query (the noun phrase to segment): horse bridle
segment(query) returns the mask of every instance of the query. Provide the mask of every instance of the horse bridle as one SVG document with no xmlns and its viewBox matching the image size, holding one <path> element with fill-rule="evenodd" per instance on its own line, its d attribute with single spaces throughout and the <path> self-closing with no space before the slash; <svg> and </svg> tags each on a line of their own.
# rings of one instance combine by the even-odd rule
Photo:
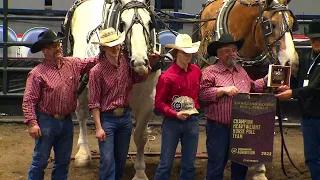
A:
<svg viewBox="0 0 320 180">
<path fill-rule="evenodd" d="M 140 24 L 143 28 L 144 35 L 148 50 L 148 55 L 151 55 L 153 52 L 155 41 L 154 37 L 150 34 L 155 27 L 156 23 L 154 15 L 154 13 L 151 8 L 144 3 L 139 1 L 131 1 L 123 6 L 121 10 L 120 17 L 125 10 L 134 9 L 134 13 L 132 21 L 127 31 L 126 32 L 126 47 L 125 49 L 128 53 L 129 57 L 131 57 L 132 53 L 131 43 L 129 42 L 131 38 L 132 34 L 132 28 L 134 24 Z M 140 8 L 144 9 L 149 12 L 151 19 L 151 21 L 149 25 L 149 33 L 148 31 L 147 26 L 146 28 L 141 17 L 137 10 Z M 123 31 L 123 22 L 121 22 L 120 27 L 120 31 Z"/>
<path fill-rule="evenodd" d="M 272 5 L 274 6 L 264 8 L 264 7 L 260 2 L 259 5 L 259 16 L 256 21 L 254 31 L 254 35 L 255 33 L 257 24 L 260 23 L 260 25 L 262 29 L 265 46 L 268 48 L 264 52 L 269 56 L 271 63 L 279 63 L 278 59 L 274 53 L 273 54 L 272 48 L 275 44 L 277 46 L 276 49 L 276 53 L 278 54 L 280 50 L 280 42 L 283 37 L 285 33 L 290 32 L 292 35 L 292 32 L 298 30 L 298 27 L 296 19 L 294 15 L 291 10 L 290 10 L 284 5 L 279 3 Z M 277 12 L 282 12 L 282 25 L 280 28 L 280 34 L 278 38 L 272 42 L 270 43 L 267 38 L 269 35 L 273 33 L 273 29 L 272 24 L 270 18 L 272 18 Z M 291 29 L 289 23 L 288 17 L 286 13 L 286 12 L 290 12 L 291 16 L 294 18 L 294 22 L 292 30 Z M 263 16 L 264 12 L 268 12 L 266 11 L 273 11 L 273 13 L 269 19 L 265 19 Z"/>
</svg>

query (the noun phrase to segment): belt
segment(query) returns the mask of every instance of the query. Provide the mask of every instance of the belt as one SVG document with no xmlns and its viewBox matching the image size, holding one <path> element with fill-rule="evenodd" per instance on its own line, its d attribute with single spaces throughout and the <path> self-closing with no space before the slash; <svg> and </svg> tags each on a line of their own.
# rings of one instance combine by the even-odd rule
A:
<svg viewBox="0 0 320 180">
<path fill-rule="evenodd" d="M 66 116 L 67 115 L 59 114 L 54 114 L 54 118 L 58 120 L 63 120 Z"/>
<path fill-rule="evenodd" d="M 118 107 L 120 108 L 116 108 L 111 110 L 105 111 L 107 113 L 111 113 L 115 116 L 120 117 L 120 116 L 124 116 L 125 112 L 131 108 L 127 107 Z"/>
</svg>

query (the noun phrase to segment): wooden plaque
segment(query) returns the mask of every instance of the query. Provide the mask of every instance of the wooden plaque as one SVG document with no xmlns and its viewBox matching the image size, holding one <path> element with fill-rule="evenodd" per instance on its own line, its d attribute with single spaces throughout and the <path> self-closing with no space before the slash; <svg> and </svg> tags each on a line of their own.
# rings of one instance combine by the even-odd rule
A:
<svg viewBox="0 0 320 180">
<path fill-rule="evenodd" d="M 290 66 L 273 65 L 269 65 L 268 77 L 268 81 L 267 86 L 270 87 L 279 87 L 283 85 L 286 85 L 290 87 L 291 68 Z"/>
</svg>

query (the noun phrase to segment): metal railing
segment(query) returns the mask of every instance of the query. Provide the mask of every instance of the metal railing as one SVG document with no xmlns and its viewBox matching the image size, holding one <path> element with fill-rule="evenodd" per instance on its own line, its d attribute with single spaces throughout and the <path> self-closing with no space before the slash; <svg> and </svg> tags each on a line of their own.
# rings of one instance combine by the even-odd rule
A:
<svg viewBox="0 0 320 180">
<path fill-rule="evenodd" d="M 9 58 L 8 56 L 8 47 L 13 46 L 25 46 L 30 47 L 33 43 L 21 42 L 8 42 L 8 24 L 9 20 L 27 20 L 50 21 L 64 21 L 65 17 L 43 16 L 31 15 L 33 16 L 23 15 L 16 15 L 8 14 L 8 0 L 3 0 L 3 13 L 0 18 L 3 22 L 3 42 L 0 42 L 0 44 L 3 48 L 3 60 L 2 67 L 0 67 L 0 72 L 3 76 L 2 92 L 0 92 L 0 96 L 15 97 L 22 97 L 24 93 L 9 93 L 9 87 L 8 72 L 28 72 L 34 68 L 32 67 L 8 67 Z M 174 0 L 174 12 L 169 12 L 175 16 L 182 17 L 187 17 L 190 19 L 194 18 L 198 15 L 194 14 L 182 13 L 178 12 L 178 0 Z M 312 20 L 304 19 L 298 20 L 299 24 L 307 24 Z M 303 49 L 310 48 L 310 46 L 299 45 L 295 48 Z M 156 0 L 156 8 L 160 8 L 161 0 Z M 22 58 L 10 58 L 10 59 L 24 59 Z"/>
<path fill-rule="evenodd" d="M 8 12 L 8 0 L 3 0 L 3 13 L 0 17 L 0 18 L 3 22 L 3 42 L 0 42 L 0 46 L 4 47 L 3 48 L 3 59 L 2 67 L 0 67 L 0 70 L 3 74 L 3 82 L 2 86 L 3 88 L 1 94 L 0 92 L 0 96 L 15 97 L 22 97 L 24 93 L 9 93 L 8 76 L 8 72 L 27 72 L 32 70 L 32 67 L 8 67 L 9 58 L 8 57 L 8 47 L 13 46 L 25 46 L 29 47 L 34 43 L 20 42 L 8 42 L 8 24 L 9 20 L 29 20 L 50 21 L 63 21 L 65 17 L 60 17 L 40 16 L 36 16 L 14 15 L 9 15 Z M 21 59 L 23 58 L 18 58 Z"/>
</svg>

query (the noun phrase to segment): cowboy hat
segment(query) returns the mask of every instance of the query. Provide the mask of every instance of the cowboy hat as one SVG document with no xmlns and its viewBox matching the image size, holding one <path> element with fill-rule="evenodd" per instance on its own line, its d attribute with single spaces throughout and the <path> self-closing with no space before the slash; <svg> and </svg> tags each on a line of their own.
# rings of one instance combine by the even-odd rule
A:
<svg viewBox="0 0 320 180">
<path fill-rule="evenodd" d="M 165 45 L 165 48 L 171 48 L 180 50 L 186 53 L 194 53 L 198 52 L 199 47 L 200 45 L 200 41 L 193 43 L 191 37 L 187 34 L 178 34 L 175 40 L 175 44 L 169 44 Z"/>
<path fill-rule="evenodd" d="M 99 32 L 99 38 L 100 42 L 92 42 L 92 44 L 98 44 L 102 46 L 106 46 L 111 47 L 115 46 L 121 43 L 125 40 L 125 32 L 122 32 L 118 37 L 119 31 L 118 34 L 117 34 L 114 28 L 110 27 L 110 28 L 105 29 Z"/>
<path fill-rule="evenodd" d="M 311 21 L 309 25 L 309 29 L 308 32 L 305 33 L 306 36 L 310 38 L 320 38 L 320 21 L 319 19 L 315 19 Z"/>
<path fill-rule="evenodd" d="M 228 33 L 225 33 L 224 35 L 223 33 L 218 41 L 214 41 L 209 44 L 207 48 L 207 53 L 211 56 L 217 56 L 217 50 L 221 48 L 226 45 L 231 44 L 233 44 L 237 46 L 238 50 L 242 47 L 244 43 L 244 39 L 242 38 L 237 41 L 235 41 L 232 35 Z"/>
<path fill-rule="evenodd" d="M 53 31 L 49 29 L 45 31 L 44 31 L 38 35 L 38 41 L 35 42 L 31 47 L 31 53 L 36 53 L 40 51 L 46 45 L 52 44 L 58 42 L 64 38 L 65 37 L 62 33 L 58 32 L 58 35 Z"/>
</svg>

